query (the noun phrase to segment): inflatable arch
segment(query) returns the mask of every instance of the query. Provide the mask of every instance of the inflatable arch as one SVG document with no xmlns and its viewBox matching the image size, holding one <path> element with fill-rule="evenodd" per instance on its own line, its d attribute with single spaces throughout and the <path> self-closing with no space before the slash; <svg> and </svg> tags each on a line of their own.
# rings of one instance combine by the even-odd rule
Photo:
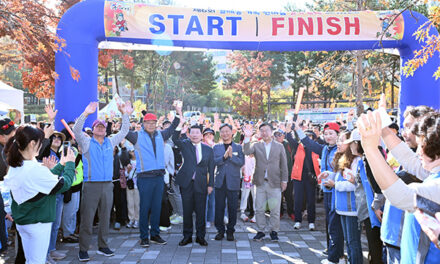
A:
<svg viewBox="0 0 440 264">
<path fill-rule="evenodd" d="M 370 11 L 323 13 L 312 12 L 298 13 L 239 11 L 182 8 L 148 5 L 134 2 L 95 0 L 87 0 L 76 4 L 64 14 L 58 25 L 57 33 L 60 38 L 65 40 L 66 45 L 62 52 L 57 52 L 55 69 L 59 76 L 55 84 L 55 105 L 62 115 L 57 116 L 56 124 L 59 128 L 61 116 L 66 120 L 75 120 L 89 102 L 97 100 L 98 66 L 98 44 L 102 41 L 108 41 L 216 49 L 243 50 L 301 51 L 334 50 L 364 50 L 388 48 L 395 48 L 399 50 L 402 65 L 413 57 L 413 52 L 421 47 L 412 34 L 428 19 L 418 13 L 406 11 L 399 15 L 399 11 Z M 408 105 L 427 105 L 438 109 L 440 104 L 440 91 L 439 82 L 432 77 L 439 64 L 439 56 L 433 56 L 426 65 L 416 71 L 412 77 L 406 77 L 402 75 L 399 106 L 401 114 Z M 80 80 L 75 80 L 70 76 L 73 69 L 79 70 Z M 388 30 L 380 42 L 383 29 Z M 430 34 L 438 34 L 434 28 Z M 87 125 L 93 120 L 89 119 Z"/>
</svg>

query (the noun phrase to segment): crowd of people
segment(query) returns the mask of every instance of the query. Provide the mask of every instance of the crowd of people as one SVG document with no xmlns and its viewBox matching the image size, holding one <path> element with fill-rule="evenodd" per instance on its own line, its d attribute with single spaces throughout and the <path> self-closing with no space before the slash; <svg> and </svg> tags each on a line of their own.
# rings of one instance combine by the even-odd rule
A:
<svg viewBox="0 0 440 264">
<path fill-rule="evenodd" d="M 440 112 L 425 106 L 410 107 L 405 111 L 402 130 L 382 113 L 387 109 L 383 96 L 378 109 L 357 116 L 351 110 L 346 117 L 317 125 L 301 119 L 269 122 L 233 119 L 230 115 L 223 120 L 215 113 L 213 123 L 203 117 L 186 120 L 182 113 L 182 102 L 174 101 L 175 111 L 166 118 L 145 112 L 140 120 L 130 119 L 133 110 L 129 102 L 118 106 L 122 117 L 118 120 L 93 120 L 92 127 L 83 127 L 88 117 L 96 112 L 99 103 L 91 102 L 80 116 L 61 131 L 55 131 L 53 121 L 58 112 L 51 107 L 45 107 L 49 120 L 41 126 L 33 124 L 17 125 L 8 118 L 0 119 L 0 173 L 2 189 L 0 220 L 0 240 L 2 253 L 8 249 L 7 226 L 15 230 L 17 252 L 15 263 L 53 263 L 67 256 L 56 249 L 58 235 L 66 243 L 78 243 L 78 261 L 88 261 L 94 226 L 98 226 L 98 254 L 110 257 L 115 254 L 108 244 L 109 228 L 119 229 L 124 226 L 140 230 L 140 247 L 149 247 L 151 243 L 163 245 L 168 243 L 159 235 L 174 225 L 183 224 L 183 236 L 178 245 L 184 246 L 192 242 L 194 230 L 196 243 L 207 247 L 206 230 L 213 225 L 217 231 L 215 240 L 235 241 L 234 233 L 237 220 L 255 223 L 255 241 L 262 241 L 268 233 L 271 241 L 277 241 L 281 218 L 285 215 L 294 222 L 292 233 L 302 229 L 303 216 L 307 215 L 308 230 L 315 230 L 316 204 L 322 198 L 325 210 L 326 249 L 322 253 L 326 255 L 325 263 L 337 263 L 347 255 L 349 263 L 363 263 L 361 235 L 364 230 L 368 243 L 368 263 L 440 263 L 440 215 L 416 203 L 421 198 L 440 205 Z"/>
</svg>

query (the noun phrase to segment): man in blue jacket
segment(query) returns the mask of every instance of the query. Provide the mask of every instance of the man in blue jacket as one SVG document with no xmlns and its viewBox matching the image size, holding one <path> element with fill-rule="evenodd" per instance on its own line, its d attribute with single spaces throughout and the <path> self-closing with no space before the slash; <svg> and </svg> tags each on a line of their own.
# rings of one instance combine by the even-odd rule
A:
<svg viewBox="0 0 440 264">
<path fill-rule="evenodd" d="M 180 121 L 180 117 L 182 114 L 181 106 L 174 105 L 177 114 L 174 119 L 170 127 L 164 130 L 158 131 L 157 120 L 156 115 L 149 113 L 145 114 L 143 124 L 143 129 L 134 132 L 130 131 L 126 137 L 129 142 L 133 144 L 136 158 L 137 186 L 139 191 L 140 201 L 140 213 L 139 222 L 141 245 L 143 247 L 149 247 L 150 242 L 163 245 L 167 242 L 161 238 L 159 234 L 160 233 L 159 226 L 163 192 L 164 188 L 165 163 L 164 148 L 164 142 L 170 138 Z M 152 226 L 150 231 L 149 224 Z"/>
<path fill-rule="evenodd" d="M 90 137 L 82 131 L 84 124 L 88 116 L 96 111 L 99 102 L 91 102 L 77 120 L 73 128 L 73 131 L 79 146 L 82 150 L 83 174 L 84 178 L 83 189 L 81 200 L 81 218 L 79 243 L 80 249 L 78 257 L 80 261 L 86 261 L 90 260 L 88 252 L 92 234 L 93 221 L 97 208 L 99 213 L 98 246 L 97 254 L 108 256 L 113 256 L 114 252 L 109 249 L 107 241 L 109 230 L 110 220 L 110 216 L 113 200 L 113 150 L 123 139 L 127 135 L 129 128 L 129 116 L 133 111 L 130 103 L 123 105 L 118 105 L 118 109 L 122 114 L 122 125 L 119 133 L 110 138 L 106 137 L 106 129 L 107 123 L 103 120 L 94 120 L 92 127 L 93 137 Z"/>
<path fill-rule="evenodd" d="M 224 239 L 225 227 L 223 216 L 224 216 L 226 198 L 228 202 L 228 211 L 227 238 L 228 241 L 234 241 L 234 228 L 237 218 L 237 213 L 238 199 L 240 187 L 240 172 L 241 168 L 244 164 L 244 155 L 242 151 L 242 147 L 232 142 L 232 126 L 228 124 L 223 124 L 220 128 L 220 136 L 223 142 L 215 145 L 213 149 L 214 153 L 214 162 L 216 166 L 215 185 L 215 225 L 217 229 L 217 234 L 214 240 L 220 240 Z"/>
</svg>

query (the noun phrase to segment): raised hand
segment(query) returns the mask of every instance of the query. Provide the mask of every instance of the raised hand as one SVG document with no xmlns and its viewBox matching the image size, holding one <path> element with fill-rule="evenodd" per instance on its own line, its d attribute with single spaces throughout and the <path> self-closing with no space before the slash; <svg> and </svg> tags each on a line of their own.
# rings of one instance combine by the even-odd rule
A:
<svg viewBox="0 0 440 264">
<path fill-rule="evenodd" d="M 54 121 L 57 114 L 58 110 L 54 110 L 54 109 L 53 105 L 46 105 L 45 107 L 45 111 L 48 116 L 50 122 L 53 122 Z"/>
<path fill-rule="evenodd" d="M 46 125 L 43 130 L 45 135 L 46 140 L 47 139 L 51 137 L 54 132 L 54 125 Z"/>
<path fill-rule="evenodd" d="M 97 110 L 98 106 L 98 102 L 92 102 L 85 108 L 84 113 L 84 114 L 88 116 L 88 115 L 92 114 Z"/>
<path fill-rule="evenodd" d="M 118 104 L 118 110 L 122 113 L 120 114 L 124 114 L 131 115 L 134 110 L 130 101 L 128 101 L 122 104 Z"/>
<path fill-rule="evenodd" d="M 347 115 L 347 121 L 350 122 L 354 119 L 355 113 L 355 109 L 351 109 L 351 111 L 350 109 Z"/>
<path fill-rule="evenodd" d="M 375 148 L 379 145 L 382 129 L 382 124 L 379 112 L 372 113 L 370 110 L 367 114 L 362 114 L 357 122 L 357 126 L 361 135 L 361 143 L 364 150 L 370 148 Z"/>
<path fill-rule="evenodd" d="M 182 118 L 182 108 L 183 102 L 176 100 L 175 100 L 173 104 L 174 107 L 176 111 L 176 114 L 180 115 Z"/>
<path fill-rule="evenodd" d="M 55 156 L 49 156 L 51 157 L 47 157 L 43 158 L 43 165 L 51 170 L 52 168 L 56 166 L 57 162 Z"/>
<path fill-rule="evenodd" d="M 75 157 L 76 159 L 74 152 L 71 148 L 68 148 L 66 157 L 62 152 L 60 163 L 64 166 L 66 163 L 67 162 L 75 162 Z"/>
<path fill-rule="evenodd" d="M 246 138 L 248 138 L 252 137 L 253 133 L 252 125 L 248 124 L 243 127 L 243 132 Z"/>
</svg>

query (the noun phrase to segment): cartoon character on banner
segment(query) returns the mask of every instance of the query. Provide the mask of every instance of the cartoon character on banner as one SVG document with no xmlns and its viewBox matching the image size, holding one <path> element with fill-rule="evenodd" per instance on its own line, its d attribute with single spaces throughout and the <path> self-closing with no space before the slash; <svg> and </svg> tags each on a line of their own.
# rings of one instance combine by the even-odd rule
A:
<svg viewBox="0 0 440 264">
<path fill-rule="evenodd" d="M 382 27 L 381 32 L 376 32 L 376 37 L 380 37 L 383 33 L 386 38 L 390 38 L 398 40 L 402 39 L 403 35 L 403 19 L 401 15 L 399 15 L 392 13 L 391 14 L 387 13 L 385 14 L 379 14 L 379 18 L 382 24 L 381 25 Z M 393 25 L 390 24 L 392 23 Z"/>
<path fill-rule="evenodd" d="M 124 16 L 122 12 L 123 11 L 120 11 L 116 13 L 116 23 L 115 21 L 116 30 L 115 32 L 117 36 L 120 36 L 122 34 L 120 33 L 128 30 L 126 19 L 125 21 Z"/>
</svg>

